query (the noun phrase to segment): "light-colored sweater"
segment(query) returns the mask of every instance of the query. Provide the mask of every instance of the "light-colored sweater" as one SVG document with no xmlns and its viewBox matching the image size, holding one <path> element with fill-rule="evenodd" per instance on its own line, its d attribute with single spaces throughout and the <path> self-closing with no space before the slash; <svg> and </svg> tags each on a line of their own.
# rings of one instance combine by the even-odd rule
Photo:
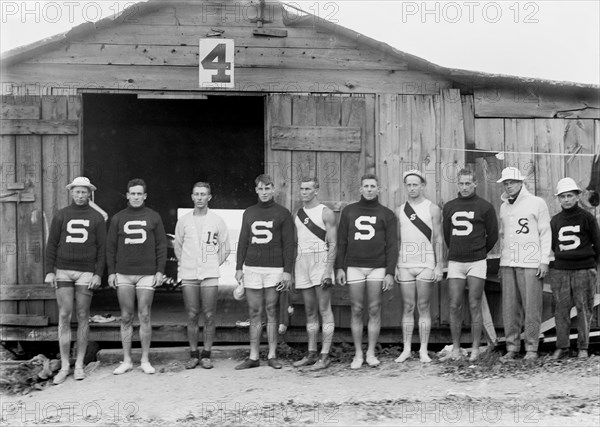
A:
<svg viewBox="0 0 600 427">
<path fill-rule="evenodd" d="M 550 217 L 547 205 L 542 198 L 532 195 L 524 185 L 513 204 L 509 203 L 508 195 L 504 192 L 501 197 L 504 203 L 500 206 L 500 239 L 501 251 L 500 266 L 531 268 L 538 268 L 540 264 L 549 264 L 549 259 L 551 252 L 551 238 Z"/>
<path fill-rule="evenodd" d="M 203 280 L 207 278 L 219 278 L 219 267 L 225 260 L 229 254 L 229 241 L 228 230 L 222 218 L 214 213 L 209 209 L 202 222 L 202 226 L 199 230 L 192 211 L 181 218 L 177 221 L 175 232 L 174 251 L 179 263 L 179 269 L 178 278 L 185 280 Z"/>
</svg>

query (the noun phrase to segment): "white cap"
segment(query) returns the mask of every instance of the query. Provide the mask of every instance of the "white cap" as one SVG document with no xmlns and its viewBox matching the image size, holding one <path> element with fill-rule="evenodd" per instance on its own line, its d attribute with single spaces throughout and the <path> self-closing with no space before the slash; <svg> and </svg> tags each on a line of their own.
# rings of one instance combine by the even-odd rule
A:
<svg viewBox="0 0 600 427">
<path fill-rule="evenodd" d="M 425 177 L 422 172 L 416 169 L 406 171 L 403 175 L 403 181 L 404 183 L 407 177 L 412 175 L 417 176 L 421 179 L 423 183 L 426 183 L 426 181 Z"/>
<path fill-rule="evenodd" d="M 78 177 L 73 180 L 73 182 L 67 185 L 66 188 L 70 190 L 74 187 L 81 186 L 86 187 L 91 189 L 91 191 L 96 191 L 96 187 L 95 186 L 91 184 L 90 180 L 86 177 Z"/>
<path fill-rule="evenodd" d="M 503 169 L 501 177 L 497 182 L 497 183 L 501 183 L 507 180 L 524 181 L 526 177 L 522 175 L 518 168 L 512 167 L 508 167 L 504 169 Z"/>
<path fill-rule="evenodd" d="M 563 193 L 571 191 L 577 192 L 581 192 L 582 191 L 578 186 L 576 182 L 571 178 L 567 177 L 560 180 L 559 181 L 557 185 L 555 196 L 557 196 Z"/>
<path fill-rule="evenodd" d="M 233 293 L 234 300 L 241 301 L 245 300 L 245 289 L 243 284 L 239 284 L 234 290 Z"/>
</svg>

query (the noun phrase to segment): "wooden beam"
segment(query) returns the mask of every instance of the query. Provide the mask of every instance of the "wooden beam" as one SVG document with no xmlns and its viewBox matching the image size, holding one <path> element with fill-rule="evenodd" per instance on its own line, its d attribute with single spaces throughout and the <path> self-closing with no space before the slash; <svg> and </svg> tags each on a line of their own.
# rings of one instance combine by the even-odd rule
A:
<svg viewBox="0 0 600 427">
<path fill-rule="evenodd" d="M 224 92 L 241 92 L 354 93 L 438 94 L 440 90 L 451 86 L 451 82 L 442 77 L 421 71 L 353 70 L 336 69 L 324 70 L 306 68 L 290 70 L 282 68 L 236 68 L 236 86 L 231 89 L 223 89 Z M 97 88 L 132 90 L 199 90 L 197 65 L 184 67 L 160 65 L 137 66 L 123 65 L 36 64 L 19 63 L 3 71 L 3 88 L 5 92 L 23 90 L 32 85 L 31 90 L 38 90 L 44 94 L 51 94 L 54 88 L 72 88 L 77 89 L 90 87 Z M 211 92 L 215 88 L 206 88 Z"/>
<path fill-rule="evenodd" d="M 0 314 L 0 325 L 7 325 L 30 326 L 47 326 L 49 322 L 48 316 L 33 315 L 25 314 Z"/>
<path fill-rule="evenodd" d="M 46 120 L 24 119 L 8 119 L 1 122 L 0 135 L 77 135 L 79 131 L 77 121 L 69 120 Z"/>
<path fill-rule="evenodd" d="M 5 301 L 32 300 L 49 300 L 56 299 L 55 289 L 49 285 L 22 284 L 18 285 L 0 285 L 0 300 Z"/>
<path fill-rule="evenodd" d="M 21 193 L 17 191 L 9 193 L 0 195 L 0 203 L 6 203 L 10 202 L 17 203 L 31 202 L 35 202 L 35 195 L 31 193 Z"/>
<path fill-rule="evenodd" d="M 271 126 L 272 144 L 272 149 L 277 150 L 306 151 L 330 151 L 353 152 L 360 152 L 361 148 L 361 127 L 311 126 Z"/>
<path fill-rule="evenodd" d="M 570 119 L 587 118 L 600 119 L 600 103 L 598 99 L 598 92 L 590 89 L 585 95 L 574 96 L 562 95 L 557 96 L 540 88 L 535 84 L 524 84 L 509 88 L 503 88 L 493 87 L 474 90 L 475 112 L 475 117 L 529 118 L 566 118 Z"/>
<path fill-rule="evenodd" d="M 58 326 L 42 326 L 38 327 L 26 326 L 0 326 L 0 341 L 58 341 Z M 187 343 L 187 326 L 183 324 L 175 326 L 153 326 L 152 337 L 153 342 Z M 216 328 L 215 343 L 248 343 L 248 328 Z M 93 341 L 121 342 L 119 324 L 112 327 L 98 326 L 90 324 L 89 339 Z M 302 327 L 291 327 L 280 340 L 290 343 L 306 343 L 306 329 Z M 385 343 L 396 344 L 402 340 L 401 327 L 396 328 L 382 328 L 379 343 Z M 451 338 L 449 328 L 431 330 L 429 343 L 451 343 Z M 352 343 L 352 338 L 350 328 L 335 328 L 334 343 Z M 466 331 L 462 334 L 461 342 L 466 343 L 471 342 L 470 332 Z M 133 336 L 135 342 L 139 342 L 139 326 L 135 324 Z M 76 324 L 72 329 L 72 339 L 77 339 Z M 267 343 L 266 331 L 262 332 L 261 343 Z M 417 343 L 419 339 L 418 334 L 413 334 L 413 343 Z M 367 340 L 366 331 L 362 341 Z"/>
</svg>

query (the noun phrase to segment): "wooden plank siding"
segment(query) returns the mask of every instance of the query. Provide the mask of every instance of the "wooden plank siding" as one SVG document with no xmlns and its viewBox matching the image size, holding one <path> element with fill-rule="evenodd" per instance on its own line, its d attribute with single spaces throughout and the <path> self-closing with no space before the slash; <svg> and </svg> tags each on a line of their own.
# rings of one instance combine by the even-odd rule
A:
<svg viewBox="0 0 600 427">
<path fill-rule="evenodd" d="M 20 199 L 32 201 L 18 204 L 5 199 L 0 204 L 2 223 L 2 279 L 0 287 L 20 286 L 26 297 L 20 299 L 6 298 L 4 292 L 1 304 L 2 313 L 24 315 L 42 315 L 48 317 L 51 324 L 58 320 L 55 298 L 48 299 L 29 284 L 42 284 L 44 277 L 44 256 L 49 224 L 57 211 L 69 204 L 70 198 L 65 187 L 74 176 L 79 174 L 79 167 L 70 166 L 70 154 L 75 153 L 79 165 L 80 152 L 78 107 L 80 103 L 79 97 L 54 96 L 50 97 L 2 97 L 2 117 L 11 120 L 26 120 L 35 124 L 29 129 L 35 129 L 36 123 L 61 122 L 69 121 L 75 125 L 57 130 L 64 132 L 39 135 L 32 131 L 28 134 L 2 135 L 2 194 L 6 193 L 9 187 L 22 187 Z"/>
<path fill-rule="evenodd" d="M 273 19 L 267 28 L 287 31 L 287 37 L 258 37 L 251 34 L 256 25 L 244 12 L 255 7 L 250 1 L 233 4 L 215 4 L 214 8 L 183 3 L 164 5 L 152 12 L 138 13 L 131 9 L 132 19 L 120 19 L 113 24 L 96 25 L 95 30 L 83 27 L 70 32 L 62 43 L 49 50 L 14 60 L 3 68 L 3 92 L 14 94 L 33 92 L 37 94 L 74 93 L 79 89 L 140 90 L 167 90 L 194 91 L 201 90 L 198 83 L 199 39 L 216 34 L 235 41 L 235 88 L 223 91 L 323 93 L 385 93 L 434 94 L 451 85 L 449 79 L 421 71 L 410 70 L 406 61 L 381 50 L 373 49 L 347 37 L 330 32 L 321 32 L 314 26 L 286 26 L 283 22 L 291 20 L 282 4 L 271 4 Z"/>
<path fill-rule="evenodd" d="M 600 119 L 600 101 L 597 95 L 589 91 L 583 94 L 576 94 L 565 91 L 561 94 L 551 93 L 546 89 L 542 89 L 537 83 L 524 83 L 507 88 L 503 87 L 489 87 L 474 90 L 475 112 L 475 117 L 518 118 L 558 118 L 577 119 L 581 118 Z"/>
</svg>

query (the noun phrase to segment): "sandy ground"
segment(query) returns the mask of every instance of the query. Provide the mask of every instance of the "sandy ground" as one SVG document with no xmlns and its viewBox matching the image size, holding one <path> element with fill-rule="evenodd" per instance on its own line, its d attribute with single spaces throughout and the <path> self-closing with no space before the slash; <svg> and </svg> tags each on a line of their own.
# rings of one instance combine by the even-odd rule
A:
<svg viewBox="0 0 600 427">
<path fill-rule="evenodd" d="M 181 362 L 175 361 L 156 365 L 158 372 L 154 375 L 146 375 L 138 369 L 121 376 L 111 375 L 115 365 L 97 365 L 85 381 L 76 381 L 70 376 L 65 383 L 23 395 L 1 395 L 1 421 L 3 425 L 128 426 L 163 425 L 167 426 L 222 425 L 378 425 L 511 425 L 600 426 L 600 357 L 594 355 L 585 361 L 572 359 L 555 362 L 546 357 L 533 364 L 518 361 L 509 365 L 500 363 L 472 365 L 466 362 L 435 363 L 424 365 L 413 359 L 403 364 L 394 363 L 392 355 L 383 355 L 381 366 L 351 371 L 346 363 L 335 363 L 326 371 L 312 372 L 295 369 L 288 364 L 277 372 L 263 363 L 259 368 L 243 371 L 233 370 L 238 361 L 231 359 L 217 359 L 213 370 L 185 370 Z"/>
</svg>

